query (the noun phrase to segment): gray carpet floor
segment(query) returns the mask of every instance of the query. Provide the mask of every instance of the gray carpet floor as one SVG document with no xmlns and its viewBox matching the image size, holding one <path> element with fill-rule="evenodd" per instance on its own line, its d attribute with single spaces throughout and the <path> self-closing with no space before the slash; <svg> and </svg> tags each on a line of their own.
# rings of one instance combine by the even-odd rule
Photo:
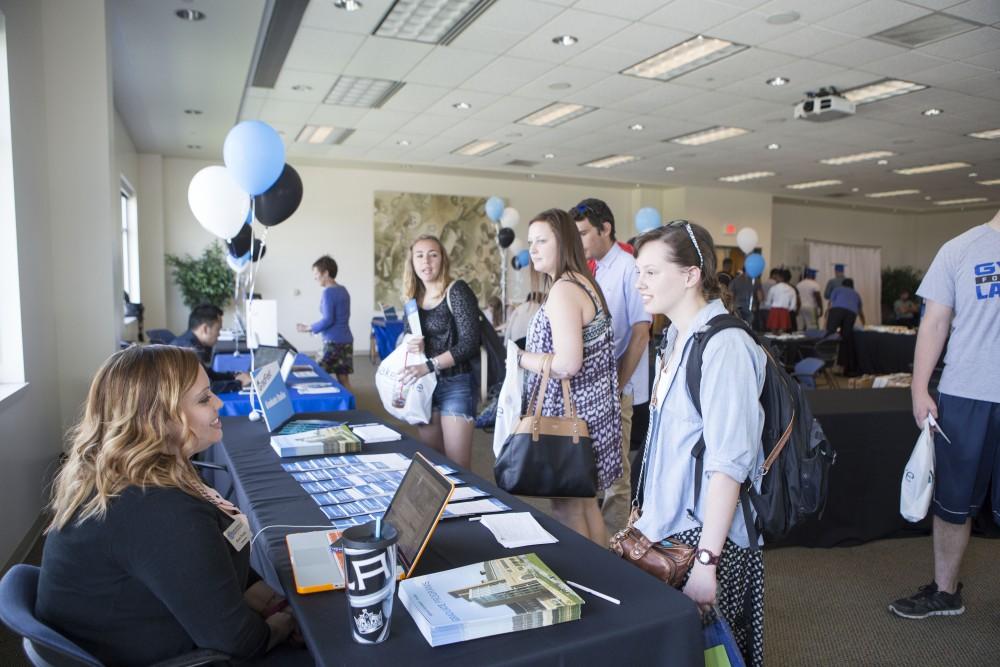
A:
<svg viewBox="0 0 1000 667">
<path fill-rule="evenodd" d="M 831 549 L 789 548 L 765 551 L 766 577 L 765 640 L 767 664 L 774 667 L 831 666 L 969 667 L 1000 664 L 1000 579 L 995 570 L 1000 541 L 972 538 L 963 566 L 964 599 L 967 610 L 963 616 L 910 621 L 894 617 L 885 608 L 892 599 L 909 594 L 932 579 L 932 557 L 930 537 L 880 541 L 853 548 Z M 352 381 L 359 407 L 385 417 L 373 385 L 374 368 L 367 357 L 357 356 Z M 477 430 L 474 438 L 473 471 L 490 480 L 493 460 L 491 435 Z M 20 651 L 19 640 L 0 627 L 0 667 L 29 665 Z M 416 437 L 416 429 L 388 419 L 390 423 Z M 548 502 L 530 500 L 541 511 L 549 511 Z M 27 561 L 37 563 L 41 555 L 37 547 Z"/>
</svg>

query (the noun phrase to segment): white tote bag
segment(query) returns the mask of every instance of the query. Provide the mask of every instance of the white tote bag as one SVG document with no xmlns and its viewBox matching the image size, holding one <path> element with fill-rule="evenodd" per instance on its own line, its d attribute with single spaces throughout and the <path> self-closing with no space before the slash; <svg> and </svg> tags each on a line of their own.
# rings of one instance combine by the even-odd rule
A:
<svg viewBox="0 0 1000 667">
<path fill-rule="evenodd" d="M 436 374 L 430 373 L 405 386 L 400 380 L 400 376 L 406 366 L 427 362 L 424 354 L 407 352 L 406 342 L 411 336 L 407 335 L 401 344 L 381 362 L 377 370 L 375 380 L 377 391 L 386 411 L 396 418 L 409 424 L 427 424 L 431 422 L 432 396 L 437 384 Z"/>
<path fill-rule="evenodd" d="M 934 440 L 934 430 L 938 426 L 933 417 L 928 415 L 912 453 L 905 467 L 901 485 L 900 512 L 907 521 L 918 522 L 926 516 L 933 496 L 935 459 Z M 942 431 L 942 437 L 950 443 L 947 437 Z"/>
<path fill-rule="evenodd" d="M 521 417 L 521 411 L 523 376 L 523 370 L 519 367 L 517 359 L 519 347 L 512 341 L 507 341 L 506 375 L 498 397 L 495 424 L 493 438 L 493 449 L 495 456 L 499 456 L 499 452 L 510 434 L 514 431 Z"/>
</svg>

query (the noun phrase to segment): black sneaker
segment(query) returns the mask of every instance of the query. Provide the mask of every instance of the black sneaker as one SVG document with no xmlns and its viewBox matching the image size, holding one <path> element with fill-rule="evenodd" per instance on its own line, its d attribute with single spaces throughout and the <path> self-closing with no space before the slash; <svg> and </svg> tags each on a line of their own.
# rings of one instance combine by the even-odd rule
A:
<svg viewBox="0 0 1000 667">
<path fill-rule="evenodd" d="M 901 617 L 911 619 L 922 619 L 931 616 L 953 616 L 962 614 L 965 610 L 961 596 L 962 584 L 959 583 L 956 592 L 951 594 L 939 590 L 935 581 L 928 585 L 920 587 L 917 593 L 911 597 L 898 599 L 889 605 L 889 611 Z"/>
</svg>

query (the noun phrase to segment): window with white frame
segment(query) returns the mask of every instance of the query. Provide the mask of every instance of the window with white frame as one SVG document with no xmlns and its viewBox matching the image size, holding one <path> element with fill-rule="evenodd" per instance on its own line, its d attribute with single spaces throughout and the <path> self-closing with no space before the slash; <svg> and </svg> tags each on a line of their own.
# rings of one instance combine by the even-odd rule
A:
<svg viewBox="0 0 1000 667">
<path fill-rule="evenodd" d="M 139 278 L 139 262 L 137 220 L 137 204 L 134 190 L 126 180 L 122 177 L 119 197 L 121 223 L 122 281 L 124 291 L 130 302 L 137 303 L 141 301 Z"/>
</svg>

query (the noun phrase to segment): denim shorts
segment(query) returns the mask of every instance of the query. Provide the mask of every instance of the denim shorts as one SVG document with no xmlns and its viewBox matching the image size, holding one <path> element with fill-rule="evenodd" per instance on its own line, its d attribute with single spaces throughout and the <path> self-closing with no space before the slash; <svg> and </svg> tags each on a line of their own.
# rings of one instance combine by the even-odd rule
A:
<svg viewBox="0 0 1000 667">
<path fill-rule="evenodd" d="M 935 485 L 933 503 L 934 514 L 948 523 L 962 524 L 971 516 L 975 516 L 983 505 L 992 479 L 992 508 L 994 521 L 1000 525 L 1000 404 L 950 395 L 940 394 L 937 404 L 941 429 L 950 439 L 950 444 L 938 432 L 935 436 Z"/>
<path fill-rule="evenodd" d="M 475 402 L 473 394 L 471 377 L 471 373 L 462 373 L 450 376 L 439 376 L 436 387 L 432 396 L 432 410 L 439 412 L 444 417 L 459 417 L 469 419 L 475 419 Z"/>
</svg>

